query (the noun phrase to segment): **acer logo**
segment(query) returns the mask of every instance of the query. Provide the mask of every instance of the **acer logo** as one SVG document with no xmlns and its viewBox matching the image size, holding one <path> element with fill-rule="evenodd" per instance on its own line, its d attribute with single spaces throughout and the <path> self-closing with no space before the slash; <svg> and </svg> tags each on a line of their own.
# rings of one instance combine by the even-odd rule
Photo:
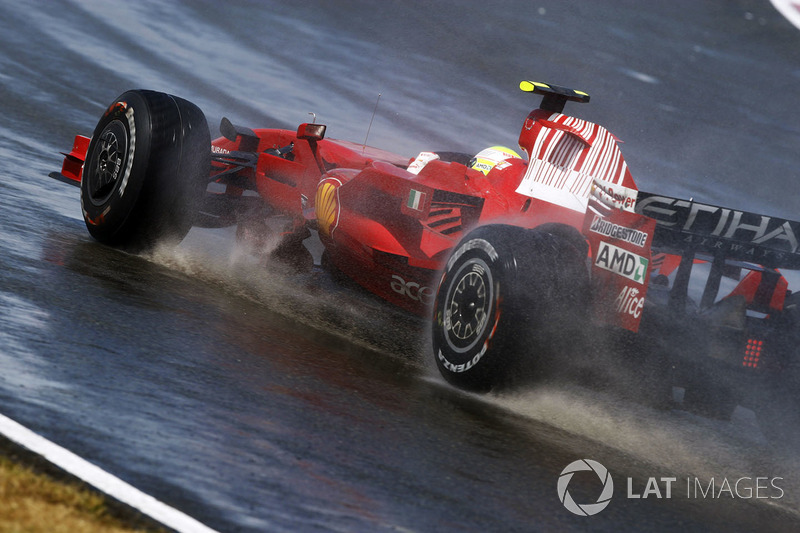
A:
<svg viewBox="0 0 800 533">
<path fill-rule="evenodd" d="M 430 287 L 420 286 L 420 284 L 415 282 L 406 282 L 403 278 L 398 275 L 392 275 L 392 279 L 390 286 L 394 292 L 405 296 L 414 301 L 418 301 L 427 304 L 431 302 L 433 297 L 433 289 Z"/>
<path fill-rule="evenodd" d="M 644 306 L 645 300 L 644 296 L 639 296 L 640 292 L 638 288 L 625 286 L 615 300 L 614 305 L 616 312 L 630 315 L 637 319 L 641 316 L 641 313 Z"/>
<path fill-rule="evenodd" d="M 674 229 L 684 233 L 710 238 L 729 239 L 748 244 L 766 246 L 795 254 L 800 247 L 797 236 L 800 231 L 800 223 L 773 217 L 662 196 L 640 192 L 635 212 L 655 219 L 660 226 Z M 710 246 L 715 243 L 700 242 L 703 245 Z"/>
<path fill-rule="evenodd" d="M 595 266 L 614 273 L 634 281 L 640 284 L 644 284 L 646 277 L 649 260 L 643 257 L 613 245 L 604 242 L 600 242 Z"/>
</svg>

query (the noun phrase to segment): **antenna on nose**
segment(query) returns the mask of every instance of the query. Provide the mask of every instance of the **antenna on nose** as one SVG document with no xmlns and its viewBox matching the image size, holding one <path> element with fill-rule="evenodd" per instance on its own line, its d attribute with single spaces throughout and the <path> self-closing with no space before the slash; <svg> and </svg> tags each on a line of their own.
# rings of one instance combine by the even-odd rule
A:
<svg viewBox="0 0 800 533">
<path fill-rule="evenodd" d="M 362 148 L 362 154 L 365 150 L 372 125 L 378 106 L 381 97 L 381 93 L 379 93 L 376 102 L 372 115 L 365 138 Z"/>
</svg>

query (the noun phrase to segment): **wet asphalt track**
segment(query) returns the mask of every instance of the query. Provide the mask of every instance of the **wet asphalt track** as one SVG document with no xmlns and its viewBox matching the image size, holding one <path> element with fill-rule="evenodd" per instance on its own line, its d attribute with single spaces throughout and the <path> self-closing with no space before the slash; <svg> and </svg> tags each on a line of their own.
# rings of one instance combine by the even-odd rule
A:
<svg viewBox="0 0 800 533">
<path fill-rule="evenodd" d="M 797 529 L 800 494 L 797 453 L 766 442 L 750 412 L 738 411 L 731 424 L 707 420 L 678 411 L 660 412 L 595 392 L 561 388 L 485 398 L 466 396 L 440 383 L 426 358 L 424 326 L 374 300 L 336 287 L 324 272 L 295 276 L 262 265 L 230 244 L 230 231 L 193 231 L 177 251 L 160 251 L 149 257 L 129 256 L 93 243 L 82 227 L 76 189 L 47 179 L 76 132 L 89 133 L 106 104 L 125 89 L 140 86 L 173 92 L 199 103 L 214 124 L 223 114 L 250 126 L 295 124 L 315 110 L 333 136 L 361 140 L 378 91 L 384 93 L 369 142 L 410 155 L 433 146 L 468 151 L 499 142 L 513 145 L 520 120 L 533 104 L 515 89 L 519 78 L 531 77 L 587 89 L 594 98 L 579 114 L 603 123 L 626 141 L 623 150 L 641 187 L 796 218 L 796 179 L 800 158 L 796 87 L 800 78 L 800 36 L 765 2 L 687 2 L 665 4 L 520 2 L 501 10 L 443 2 L 435 5 L 387 2 L 378 12 L 371 3 L 227 3 L 194 3 L 189 7 L 104 2 L 0 3 L 0 99 L 0 410 L 156 497 L 223 531 L 448 531 Z M 640 484 L 654 476 L 701 477 L 781 476 L 786 495 L 779 500 L 626 499 L 626 477 Z M 584 456 L 598 460 L 612 472 L 616 488 L 610 507 L 592 518 L 571 516 L 558 501 L 555 482 L 565 465 Z M 596 480 L 578 475 L 570 486 L 577 500 L 596 498 Z"/>
</svg>

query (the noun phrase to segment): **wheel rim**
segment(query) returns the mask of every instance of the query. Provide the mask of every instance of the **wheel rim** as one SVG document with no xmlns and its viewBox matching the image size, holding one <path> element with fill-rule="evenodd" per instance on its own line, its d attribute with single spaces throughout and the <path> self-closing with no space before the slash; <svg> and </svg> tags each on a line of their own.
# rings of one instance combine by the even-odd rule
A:
<svg viewBox="0 0 800 533">
<path fill-rule="evenodd" d="M 444 309 L 445 315 L 443 326 L 445 340 L 451 349 L 458 353 L 467 352 L 476 346 L 483 338 L 489 323 L 494 293 L 493 279 L 490 268 L 481 258 L 470 258 L 456 272 L 446 294 Z"/>
<path fill-rule="evenodd" d="M 97 144 L 94 150 L 94 158 L 87 174 L 88 195 L 94 205 L 102 205 L 108 200 L 116 189 L 125 168 L 128 150 L 128 132 L 124 124 L 119 120 L 114 120 L 105 127 L 98 138 Z"/>
</svg>

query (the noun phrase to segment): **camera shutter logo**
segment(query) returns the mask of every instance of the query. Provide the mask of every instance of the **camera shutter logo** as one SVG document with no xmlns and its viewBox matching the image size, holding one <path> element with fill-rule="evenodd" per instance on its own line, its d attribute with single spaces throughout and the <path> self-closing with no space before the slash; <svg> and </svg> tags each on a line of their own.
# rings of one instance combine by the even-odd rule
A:
<svg viewBox="0 0 800 533">
<path fill-rule="evenodd" d="M 557 485 L 559 498 L 565 508 L 576 515 L 585 516 L 589 516 L 594 515 L 602 511 L 609 503 L 613 495 L 613 481 L 610 474 L 604 466 L 596 461 L 589 459 L 581 459 L 570 463 L 561 473 Z M 574 473 L 580 471 L 594 471 L 603 485 L 602 492 L 595 503 L 579 504 L 575 502 L 567 489 Z"/>
</svg>

